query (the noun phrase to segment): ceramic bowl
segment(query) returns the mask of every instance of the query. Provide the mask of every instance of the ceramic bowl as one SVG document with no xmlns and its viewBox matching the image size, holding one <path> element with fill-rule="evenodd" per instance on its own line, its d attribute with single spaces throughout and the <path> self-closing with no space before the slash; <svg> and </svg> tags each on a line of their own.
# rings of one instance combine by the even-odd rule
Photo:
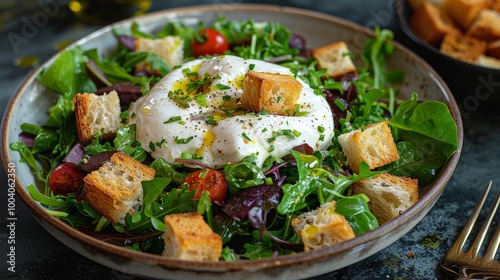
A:
<svg viewBox="0 0 500 280">
<path fill-rule="evenodd" d="M 398 24 L 406 38 L 401 38 L 401 41 L 405 41 L 405 45 L 416 53 L 425 60 L 437 71 L 447 84 L 453 93 L 458 104 L 461 109 L 463 117 L 467 117 L 476 111 L 485 108 L 489 108 L 498 106 L 500 99 L 500 68 L 495 68 L 487 67 L 459 60 L 442 53 L 435 47 L 422 40 L 413 30 L 409 24 L 412 14 L 411 7 L 408 0 L 396 0 L 395 5 Z"/>
<path fill-rule="evenodd" d="M 34 178 L 26 165 L 21 163 L 17 152 L 13 152 L 8 148 L 9 143 L 17 141 L 21 122 L 40 123 L 47 118 L 47 109 L 57 98 L 34 80 L 42 68 L 54 62 L 56 55 L 27 77 L 10 102 L 3 123 L 3 160 L 5 170 L 9 167 L 7 163 L 15 163 L 17 178 L 16 192 L 22 201 L 29 206 L 33 214 L 43 227 L 61 242 L 89 259 L 121 272 L 144 277 L 178 279 L 301 279 L 327 273 L 347 266 L 373 255 L 396 241 L 416 225 L 431 209 L 444 189 L 458 162 L 462 145 L 463 129 L 457 104 L 447 86 L 435 71 L 423 60 L 399 44 L 395 42 L 395 52 L 388 62 L 388 67 L 392 69 L 398 68 L 406 72 L 406 80 L 401 86 L 403 94 L 408 98 L 413 90 L 418 91 L 420 98 L 437 100 L 447 103 L 458 127 L 459 149 L 442 170 L 434 183 L 422 188 L 420 200 L 399 217 L 362 236 L 325 249 L 261 260 L 247 260 L 231 262 L 200 262 L 184 261 L 125 249 L 97 240 L 74 229 L 48 214 L 40 204 L 31 199 L 26 190 L 27 185 L 35 183 Z M 145 30 L 156 30 L 168 21 L 177 20 L 193 25 L 200 20 L 209 24 L 223 14 L 230 20 L 242 20 L 253 18 L 257 21 L 277 21 L 306 37 L 309 47 L 321 46 L 330 43 L 334 40 L 344 40 L 355 54 L 359 53 L 365 40 L 373 36 L 371 31 L 355 24 L 324 14 L 289 7 L 258 5 L 202 6 L 175 9 L 158 12 L 130 20 L 126 20 L 104 28 L 85 37 L 68 47 L 81 46 L 85 49 L 98 47 L 103 54 L 114 49 L 117 44 L 111 32 L 114 27 L 129 27 L 134 20 Z"/>
</svg>

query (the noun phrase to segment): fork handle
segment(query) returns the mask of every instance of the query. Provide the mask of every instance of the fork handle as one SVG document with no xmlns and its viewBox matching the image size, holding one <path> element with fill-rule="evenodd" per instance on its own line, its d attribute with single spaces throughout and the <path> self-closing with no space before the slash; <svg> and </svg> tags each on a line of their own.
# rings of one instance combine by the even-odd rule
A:
<svg viewBox="0 0 500 280">
<path fill-rule="evenodd" d="M 461 267 L 460 270 L 460 274 L 457 280 L 464 280 L 475 279 L 479 280 L 484 279 L 498 279 L 500 278 L 500 274 L 498 272 L 486 270 L 478 270 L 477 268 Z"/>
</svg>

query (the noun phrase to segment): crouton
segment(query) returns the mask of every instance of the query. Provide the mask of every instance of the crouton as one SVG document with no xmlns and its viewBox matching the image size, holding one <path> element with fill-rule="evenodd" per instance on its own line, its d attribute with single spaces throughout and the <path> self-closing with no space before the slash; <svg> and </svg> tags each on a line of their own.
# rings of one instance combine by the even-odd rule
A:
<svg viewBox="0 0 500 280">
<path fill-rule="evenodd" d="M 477 39 L 472 37 L 466 36 L 457 36 L 449 34 L 445 36 L 440 47 L 440 51 L 445 54 L 454 58 L 465 61 L 474 63 L 479 57 L 485 53 L 487 45 L 485 41 Z"/>
<path fill-rule="evenodd" d="M 424 2 L 414 12 L 409 23 L 414 32 L 424 41 L 434 46 L 438 47 L 446 34 L 457 34 L 461 32 L 456 28 L 451 20 L 447 15 L 443 13 L 441 9 L 428 2 Z"/>
<path fill-rule="evenodd" d="M 73 100 L 74 110 L 78 136 L 80 141 L 90 141 L 95 133 L 102 133 L 102 138 L 107 139 L 113 137 L 118 129 L 121 125 L 120 112 L 121 114 L 120 101 L 116 91 L 112 91 L 103 95 L 97 95 L 90 93 L 76 94 Z"/>
<path fill-rule="evenodd" d="M 202 216 L 194 211 L 189 213 L 175 214 L 168 215 L 164 217 L 165 227 L 165 231 L 162 237 L 165 245 L 162 255 L 182 260 L 203 261 L 218 261 L 222 251 L 222 238 L 211 230 L 208 224 L 204 221 Z"/>
<path fill-rule="evenodd" d="M 487 55 L 497 59 L 500 59 L 500 40 L 494 40 L 496 41 L 489 42 L 487 46 L 486 53 Z"/>
<path fill-rule="evenodd" d="M 385 223 L 399 216 L 400 215 L 418 201 L 418 180 L 409 178 L 391 175 L 386 173 L 382 173 L 369 179 L 363 179 L 353 183 L 352 190 L 354 194 L 364 193 L 369 199 L 368 205 L 370 210 L 375 216 L 380 224 Z"/>
<path fill-rule="evenodd" d="M 475 63 L 478 65 L 486 67 L 495 68 L 500 69 L 500 60 L 495 58 L 483 55 L 481 55 L 476 61 Z"/>
<path fill-rule="evenodd" d="M 318 61 L 317 68 L 320 69 L 326 68 L 328 76 L 334 79 L 339 79 L 343 76 L 350 73 L 356 74 L 357 72 L 356 68 L 351 58 L 349 50 L 345 42 L 339 41 L 341 42 L 335 42 L 328 45 L 317 48 L 312 50 L 311 53 L 312 57 Z"/>
<path fill-rule="evenodd" d="M 243 88 L 243 93 L 241 97 L 241 105 L 246 108 L 248 108 L 255 112 L 260 112 L 264 110 L 270 114 L 279 115 L 291 115 L 294 113 L 296 103 L 302 90 L 302 84 L 290 75 L 278 74 L 262 72 L 249 71 L 246 75 Z"/>
<path fill-rule="evenodd" d="M 473 22 L 470 27 L 465 34 L 465 35 L 479 39 L 487 41 L 492 41 L 500 39 L 500 13 L 494 10 L 488 9 L 484 9 L 479 13 L 477 17 Z"/>
<path fill-rule="evenodd" d="M 489 6 L 491 0 L 446 0 L 443 6 L 443 10 L 455 23 L 464 32 L 469 29 L 470 26 L 481 11 Z"/>
<path fill-rule="evenodd" d="M 365 131 L 358 130 L 342 134 L 338 138 L 339 142 L 346 157 L 350 168 L 354 173 L 359 173 L 359 167 L 361 162 L 366 162 L 371 169 L 386 165 L 400 158 L 390 129 L 388 125 L 388 121 L 381 122 L 372 124 L 366 126 Z"/>
<path fill-rule="evenodd" d="M 140 38 L 136 39 L 135 44 L 136 49 L 134 50 L 137 52 L 150 52 L 154 53 L 163 58 L 166 62 L 171 68 L 175 66 L 183 63 L 184 57 L 184 42 L 180 37 L 176 36 L 167 36 L 158 39 Z M 150 63 L 144 61 L 135 65 L 135 69 L 136 71 L 144 69 L 148 70 L 152 69 Z"/>
<path fill-rule="evenodd" d="M 304 247 L 304 251 L 309 251 L 323 248 L 346 241 L 355 237 L 355 233 L 350 226 L 344 216 L 335 212 L 335 201 L 331 201 L 323 204 L 320 207 L 309 212 L 304 213 L 292 219 L 291 224 L 296 234 L 301 237 Z"/>
<path fill-rule="evenodd" d="M 141 206 L 143 194 L 142 181 L 149 181 L 153 179 L 155 175 L 155 170 L 146 166 L 134 159 L 121 152 L 117 152 L 105 163 L 98 169 L 90 173 L 84 177 L 84 181 L 85 185 L 82 194 L 83 200 L 112 223 L 124 222 L 124 218 L 129 211 L 139 208 Z"/>
</svg>

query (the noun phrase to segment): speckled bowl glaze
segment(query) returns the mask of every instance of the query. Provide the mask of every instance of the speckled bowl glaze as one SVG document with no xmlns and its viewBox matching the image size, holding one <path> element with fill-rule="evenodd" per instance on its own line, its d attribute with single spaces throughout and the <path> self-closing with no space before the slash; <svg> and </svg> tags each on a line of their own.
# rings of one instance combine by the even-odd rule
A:
<svg viewBox="0 0 500 280">
<path fill-rule="evenodd" d="M 99 241 L 72 228 L 46 212 L 40 204 L 31 199 L 25 187 L 36 182 L 25 163 L 20 163 L 19 155 L 9 149 L 9 143 L 17 141 L 22 122 L 41 123 L 47 118 L 47 108 L 56 101 L 57 96 L 35 82 L 35 78 L 43 68 L 51 64 L 57 56 L 53 57 L 27 77 L 11 100 L 3 120 L 2 158 L 6 171 L 9 163 L 16 163 L 17 184 L 16 189 L 18 195 L 30 208 L 36 218 L 44 228 L 65 245 L 90 259 L 116 270 L 134 275 L 153 278 L 184 279 L 300 279 L 319 275 L 342 268 L 375 254 L 400 238 L 416 225 L 431 209 L 444 189 L 458 162 L 462 145 L 463 129 L 458 107 L 447 86 L 433 69 L 418 57 L 395 42 L 396 51 L 388 63 L 388 67 L 401 69 L 406 72 L 406 81 L 401 86 L 403 95 L 409 97 L 413 90 L 417 91 L 422 99 L 433 99 L 447 103 L 458 126 L 459 150 L 446 165 L 433 184 L 422 188 L 420 200 L 412 207 L 397 218 L 364 235 L 340 244 L 324 249 L 306 253 L 300 253 L 264 260 L 225 262 L 199 262 L 185 261 L 129 250 Z M 222 14 L 231 20 L 241 20 L 253 18 L 257 21 L 278 21 L 307 38 L 309 47 L 319 46 L 339 40 L 347 42 L 352 52 L 359 53 L 366 39 L 374 35 L 370 30 L 328 15 L 288 7 L 256 5 L 223 5 L 219 6 L 200 6 L 168 10 L 151 14 L 131 20 L 126 20 L 104 28 L 74 43 L 69 48 L 79 45 L 86 49 L 98 47 L 103 55 L 115 48 L 117 43 L 111 32 L 114 27 L 129 27 L 133 21 L 137 21 L 144 30 L 156 30 L 170 20 L 180 20 L 193 26 L 199 19 L 208 24 L 214 21 Z"/>
</svg>

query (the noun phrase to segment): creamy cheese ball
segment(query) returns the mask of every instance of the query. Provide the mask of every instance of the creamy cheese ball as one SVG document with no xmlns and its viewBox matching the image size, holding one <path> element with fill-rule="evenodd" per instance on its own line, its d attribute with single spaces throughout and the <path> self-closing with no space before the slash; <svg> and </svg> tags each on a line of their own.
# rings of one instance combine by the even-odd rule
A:
<svg viewBox="0 0 500 280">
<path fill-rule="evenodd" d="M 191 61 L 172 71 L 151 89 L 150 93 L 142 97 L 131 106 L 129 124 L 136 124 L 136 138 L 145 150 L 151 153 L 153 158 L 162 158 L 171 163 L 187 154 L 191 155 L 212 168 L 220 168 L 224 164 L 241 162 L 246 156 L 255 155 L 259 168 L 268 156 L 282 157 L 288 154 L 294 147 L 305 144 L 320 150 L 327 148 L 334 135 L 334 126 L 332 114 L 327 102 L 323 97 L 315 95 L 310 87 L 299 79 L 303 86 L 297 104 L 298 113 L 293 116 L 270 115 L 244 111 L 238 102 L 243 92 L 243 81 L 248 70 L 293 75 L 288 68 L 259 60 L 243 59 L 239 57 L 226 55 L 207 59 L 199 59 Z M 194 87 L 194 92 L 187 93 Z"/>
</svg>

